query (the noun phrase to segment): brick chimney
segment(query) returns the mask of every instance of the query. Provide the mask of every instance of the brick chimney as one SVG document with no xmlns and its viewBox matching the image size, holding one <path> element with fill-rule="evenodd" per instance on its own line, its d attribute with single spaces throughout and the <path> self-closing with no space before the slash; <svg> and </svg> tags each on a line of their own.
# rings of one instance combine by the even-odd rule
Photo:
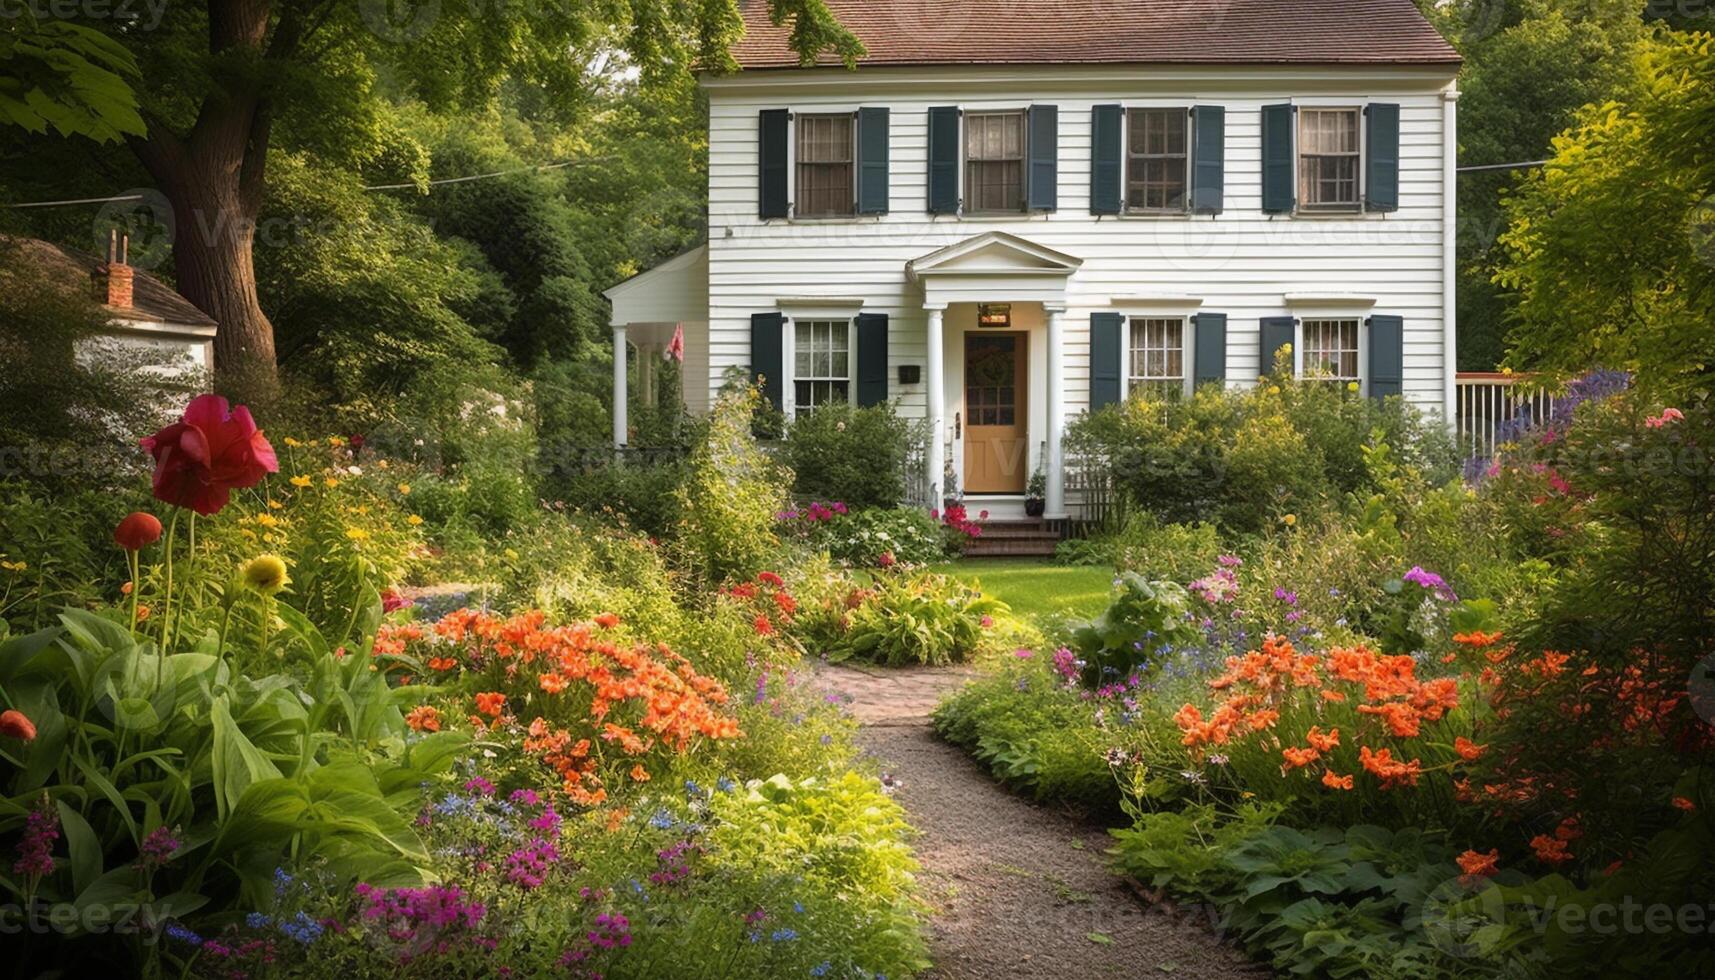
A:
<svg viewBox="0 0 1715 980">
<path fill-rule="evenodd" d="M 119 309 L 130 309 L 133 305 L 134 270 L 128 264 L 128 253 L 129 235 L 122 236 L 115 230 L 110 233 L 108 262 L 97 270 L 98 294 L 108 306 Z M 105 286 L 104 295 L 100 295 L 100 286 Z"/>
</svg>

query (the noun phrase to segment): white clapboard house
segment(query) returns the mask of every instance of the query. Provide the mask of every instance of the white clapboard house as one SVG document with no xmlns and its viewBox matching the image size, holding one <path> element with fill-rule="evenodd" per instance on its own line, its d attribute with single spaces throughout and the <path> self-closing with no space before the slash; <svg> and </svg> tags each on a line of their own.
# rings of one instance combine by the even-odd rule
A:
<svg viewBox="0 0 1715 980">
<path fill-rule="evenodd" d="M 1199 384 L 1253 385 L 1287 344 L 1297 372 L 1326 375 L 1368 397 L 1396 396 L 1445 416 L 1454 383 L 1454 197 L 1458 55 L 1408 0 L 830 0 L 830 7 L 868 48 L 856 71 L 832 62 L 802 68 L 763 2 L 745 3 L 746 36 L 733 49 L 743 71 L 703 78 L 710 104 L 708 244 L 610 289 L 617 354 L 615 441 L 624 445 L 628 346 L 651 357 L 682 327 L 686 404 L 704 410 L 733 367 L 749 372 L 789 417 L 828 402 L 896 402 L 903 415 L 930 420 L 920 495 L 937 501 L 951 486 L 1004 507 L 1043 469 L 1049 519 L 1068 515 L 1062 437 L 1067 419 L 1146 387 L 1183 391 Z"/>
</svg>

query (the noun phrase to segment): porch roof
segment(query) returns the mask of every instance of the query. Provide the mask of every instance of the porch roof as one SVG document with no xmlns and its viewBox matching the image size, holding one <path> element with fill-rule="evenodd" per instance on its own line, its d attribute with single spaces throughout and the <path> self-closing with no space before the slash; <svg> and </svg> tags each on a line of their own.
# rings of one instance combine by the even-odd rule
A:
<svg viewBox="0 0 1715 980">
<path fill-rule="evenodd" d="M 990 231 L 968 238 L 909 261 L 906 265 L 907 280 L 922 285 L 925 308 L 938 308 L 958 302 L 1036 302 L 1063 309 L 1066 302 L 1067 281 L 1081 266 L 1083 260 L 1006 232 Z"/>
<path fill-rule="evenodd" d="M 708 319 L 708 246 L 704 244 L 681 254 L 605 290 L 603 294 L 613 306 L 610 325 L 644 327 L 664 324 L 669 337 L 677 324 L 703 322 Z"/>
</svg>

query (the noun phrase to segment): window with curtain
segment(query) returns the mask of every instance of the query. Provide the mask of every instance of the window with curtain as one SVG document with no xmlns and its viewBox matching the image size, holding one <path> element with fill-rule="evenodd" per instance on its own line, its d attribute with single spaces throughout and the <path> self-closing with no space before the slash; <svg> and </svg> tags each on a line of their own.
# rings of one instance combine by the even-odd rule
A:
<svg viewBox="0 0 1715 980">
<path fill-rule="evenodd" d="M 1132 211 L 1182 211 L 1186 208 L 1188 177 L 1188 112 L 1183 108 L 1131 109 L 1127 117 L 1128 140 L 1126 208 Z"/>
<path fill-rule="evenodd" d="M 850 402 L 850 321 L 834 321 L 796 321 L 794 333 L 794 390 L 795 414 L 802 415 L 823 404 Z"/>
<path fill-rule="evenodd" d="M 854 117 L 849 114 L 834 115 L 802 115 L 797 117 L 797 177 L 795 215 L 802 217 L 827 217 L 850 216 L 855 213 L 854 168 Z"/>
<path fill-rule="evenodd" d="M 1187 362 L 1185 345 L 1186 327 L 1184 318 L 1131 318 L 1128 369 L 1128 392 L 1145 394 L 1151 398 L 1178 398 L 1185 392 Z"/>
<path fill-rule="evenodd" d="M 1302 370 L 1304 376 L 1345 383 L 1359 381 L 1359 321 L 1355 319 L 1307 319 L 1302 322 L 1303 345 Z"/>
<path fill-rule="evenodd" d="M 1313 209 L 1354 209 L 1360 206 L 1359 183 L 1360 152 L 1359 147 L 1359 110 L 1355 108 L 1318 109 L 1299 108 L 1299 201 L 1303 207 Z"/>
<path fill-rule="evenodd" d="M 1024 211 L 1025 135 L 1023 112 L 968 113 L 965 118 L 966 136 L 966 179 L 965 210 L 980 212 Z"/>
</svg>

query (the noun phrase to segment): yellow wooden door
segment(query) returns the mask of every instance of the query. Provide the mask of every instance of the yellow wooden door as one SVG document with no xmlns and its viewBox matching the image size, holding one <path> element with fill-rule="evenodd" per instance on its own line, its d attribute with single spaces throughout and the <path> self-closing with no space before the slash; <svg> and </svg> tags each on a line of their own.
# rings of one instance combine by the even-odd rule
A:
<svg viewBox="0 0 1715 980">
<path fill-rule="evenodd" d="M 969 493 L 1021 493 L 1026 489 L 1028 460 L 1026 394 L 1028 379 L 1025 334 L 980 332 L 966 334 L 964 375 L 965 385 L 964 412 L 965 491 Z"/>
</svg>

